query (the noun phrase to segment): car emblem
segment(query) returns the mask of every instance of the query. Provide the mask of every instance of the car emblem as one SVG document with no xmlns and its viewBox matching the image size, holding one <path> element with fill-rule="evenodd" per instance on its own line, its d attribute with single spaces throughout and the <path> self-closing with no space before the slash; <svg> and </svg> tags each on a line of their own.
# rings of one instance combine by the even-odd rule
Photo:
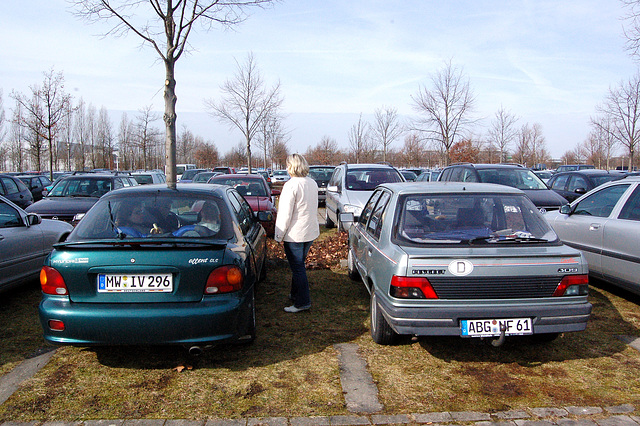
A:
<svg viewBox="0 0 640 426">
<path fill-rule="evenodd" d="M 58 217 L 57 216 L 53 216 L 52 219 L 53 220 L 58 220 Z"/>
<path fill-rule="evenodd" d="M 135 263 L 137 261 L 133 258 L 131 258 L 130 261 L 131 263 Z"/>
<path fill-rule="evenodd" d="M 449 264 L 448 269 L 450 273 L 456 276 L 464 276 L 468 275 L 473 271 L 474 267 L 470 261 L 466 260 L 454 260 Z"/>
</svg>

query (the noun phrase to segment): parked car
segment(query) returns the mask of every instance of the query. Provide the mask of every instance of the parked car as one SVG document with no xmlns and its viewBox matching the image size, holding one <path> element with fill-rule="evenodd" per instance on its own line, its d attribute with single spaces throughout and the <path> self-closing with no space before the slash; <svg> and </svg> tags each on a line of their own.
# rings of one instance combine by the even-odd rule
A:
<svg viewBox="0 0 640 426">
<path fill-rule="evenodd" d="M 145 185 L 112 191 L 95 204 L 63 244 L 56 247 L 42 268 L 41 283 L 43 296 L 39 309 L 40 321 L 46 340 L 54 344 L 71 345 L 182 345 L 197 353 L 207 346 L 230 341 L 253 341 L 256 335 L 254 294 L 256 282 L 266 274 L 266 235 L 246 201 L 234 188 L 226 186 L 178 183 L 175 190 L 163 185 Z M 133 209 L 147 217 L 148 232 L 139 232 L 120 225 L 124 213 Z M 179 229 L 161 229 L 152 225 L 160 214 L 159 205 L 170 208 L 170 214 L 178 217 Z M 260 213 L 260 219 L 267 219 L 268 213 Z M 214 214 L 208 221 L 203 221 L 209 214 Z"/>
<path fill-rule="evenodd" d="M 274 170 L 272 176 L 272 181 L 275 183 L 283 183 L 289 180 L 290 178 L 289 174 L 288 174 L 287 170 Z"/>
<path fill-rule="evenodd" d="M 268 171 L 264 170 L 259 170 L 255 173 L 262 175 L 265 180 L 270 188 L 272 187 L 272 180 L 270 175 Z"/>
<path fill-rule="evenodd" d="M 235 174 L 236 172 L 235 168 L 231 167 L 223 166 L 218 166 L 220 167 L 216 167 L 212 170 L 215 172 L 219 172 L 223 174 Z"/>
<path fill-rule="evenodd" d="M 348 274 L 353 279 L 361 279 L 370 295 L 371 335 L 378 344 L 392 344 L 401 335 L 443 335 L 494 339 L 495 346 L 501 344 L 506 336 L 531 335 L 542 340 L 551 340 L 560 333 L 584 330 L 592 308 L 587 299 L 588 287 L 588 266 L 580 251 L 563 245 L 537 209 L 522 191 L 507 186 L 472 183 L 438 183 L 384 184 L 375 190 L 359 218 L 349 229 Z"/>
<path fill-rule="evenodd" d="M 608 182 L 592 190 L 563 208 L 558 212 L 549 212 L 544 216 L 564 243 L 582 251 L 588 262 L 590 275 L 624 288 L 640 295 L 640 246 L 637 239 L 640 234 L 640 177 L 627 177 L 623 179 Z"/>
<path fill-rule="evenodd" d="M 183 174 L 186 170 L 195 169 L 197 168 L 195 164 L 176 164 L 176 177 L 177 181 L 181 180 Z"/>
<path fill-rule="evenodd" d="M 549 179 L 553 176 L 553 172 L 549 170 L 534 170 L 534 172 L 544 183 L 548 183 Z"/>
<path fill-rule="evenodd" d="M 412 171 L 408 170 L 400 170 L 400 172 L 406 181 L 411 182 L 413 182 L 417 180 L 418 175 Z"/>
<path fill-rule="evenodd" d="M 198 174 L 198 173 L 212 171 L 208 169 L 194 168 L 196 169 L 191 169 L 185 170 L 180 179 L 179 182 L 184 183 L 188 183 L 192 182 L 194 176 Z"/>
<path fill-rule="evenodd" d="M 37 279 L 44 261 L 51 251 L 53 244 L 64 241 L 73 229 L 72 225 L 62 222 L 42 219 L 37 215 L 28 213 L 4 197 L 0 195 L 0 292 L 29 281 Z"/>
<path fill-rule="evenodd" d="M 45 191 L 45 187 L 51 184 L 51 182 L 49 178 L 43 175 L 30 175 L 20 175 L 14 176 L 22 181 L 29 190 L 33 197 L 33 202 L 38 201 L 43 198 L 43 191 Z"/>
<path fill-rule="evenodd" d="M 538 208 L 545 211 L 552 210 L 557 210 L 563 205 L 569 202 L 558 194 L 548 188 L 546 184 L 529 169 L 513 164 L 474 164 L 466 163 L 453 165 L 443 169 L 437 180 L 442 181 L 474 182 L 489 183 L 494 183 L 509 186 L 523 190 L 525 193 Z"/>
<path fill-rule="evenodd" d="M 584 170 L 589 169 L 595 169 L 595 165 L 577 164 L 572 164 L 570 165 L 561 165 L 557 167 L 556 172 L 557 173 L 568 171 Z"/>
<path fill-rule="evenodd" d="M 439 176 L 440 172 L 439 170 L 427 170 L 422 173 L 417 177 L 416 181 L 420 182 L 437 181 Z"/>
<path fill-rule="evenodd" d="M 36 213 L 44 218 L 61 220 L 75 225 L 98 200 L 101 196 L 114 189 L 138 185 L 137 181 L 128 173 L 78 173 L 61 178 L 50 191 L 45 198 L 29 206 L 26 210 L 30 213 Z"/>
<path fill-rule="evenodd" d="M 192 179 L 193 184 L 194 183 L 207 183 L 210 178 L 214 176 L 217 176 L 223 174 L 220 172 L 209 171 L 205 171 L 203 172 L 197 173 Z"/>
<path fill-rule="evenodd" d="M 567 200 L 571 202 L 592 189 L 604 183 L 614 180 L 623 178 L 625 175 L 621 173 L 594 169 L 583 169 L 585 170 L 556 173 L 547 183 L 550 188 L 562 196 Z"/>
<path fill-rule="evenodd" d="M 33 196 L 31 192 L 27 187 L 20 179 L 13 175 L 4 174 L 0 174 L 0 194 L 21 208 L 25 209 L 26 208 L 33 203 Z"/>
<path fill-rule="evenodd" d="M 142 171 L 136 172 L 131 173 L 132 177 L 141 185 L 145 184 L 149 184 L 166 183 L 166 177 L 163 173 L 155 171 Z"/>
<path fill-rule="evenodd" d="M 309 175 L 316 183 L 318 187 L 318 200 L 321 205 L 325 203 L 326 199 L 326 190 L 328 183 L 335 168 L 335 166 L 321 165 L 313 165 L 309 167 Z"/>
<path fill-rule="evenodd" d="M 271 220 L 262 222 L 268 236 L 273 237 L 275 230 L 275 223 L 277 214 L 277 210 L 275 206 L 275 201 L 273 197 L 280 194 L 280 190 L 271 190 L 262 176 L 257 174 L 232 174 L 228 175 L 221 175 L 210 178 L 208 183 L 215 184 L 227 185 L 236 189 L 247 201 L 256 215 L 260 212 L 265 212 L 271 214 Z"/>
<path fill-rule="evenodd" d="M 404 182 L 403 178 L 399 171 L 391 166 L 383 164 L 351 164 L 343 163 L 335 168 L 327 188 L 325 215 L 325 227 L 331 228 L 337 225 L 339 231 L 347 231 L 351 223 L 344 223 L 340 217 L 340 213 L 353 213 L 356 221 L 359 217 L 362 209 L 375 188 L 382 183 L 397 182 Z"/>
</svg>

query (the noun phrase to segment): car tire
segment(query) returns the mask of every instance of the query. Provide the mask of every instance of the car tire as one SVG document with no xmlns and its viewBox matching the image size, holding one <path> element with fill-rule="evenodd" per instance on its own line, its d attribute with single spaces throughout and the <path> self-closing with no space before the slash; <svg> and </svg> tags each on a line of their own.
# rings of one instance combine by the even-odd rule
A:
<svg viewBox="0 0 640 426">
<path fill-rule="evenodd" d="M 328 210 L 329 209 L 325 207 L 325 227 L 329 229 L 333 228 L 335 227 L 335 223 L 329 218 Z"/>
<path fill-rule="evenodd" d="M 355 265 L 354 257 L 353 256 L 352 251 L 350 248 L 348 251 L 348 275 L 351 280 L 357 281 L 360 279 L 360 275 Z"/>
<path fill-rule="evenodd" d="M 241 336 L 238 340 L 238 344 L 244 345 L 245 344 L 250 344 L 254 342 L 256 338 L 256 312 L 255 295 L 255 291 L 252 287 L 250 295 L 246 296 L 251 300 L 250 312 L 250 316 L 248 320 L 246 329 L 245 334 Z"/>
<path fill-rule="evenodd" d="M 266 256 L 263 260 L 262 267 L 261 267 L 258 279 L 259 282 L 263 282 L 266 279 L 267 275 L 267 261 Z"/>
<path fill-rule="evenodd" d="M 381 312 L 377 303 L 377 297 L 375 291 L 372 290 L 370 302 L 371 330 L 371 335 L 375 343 L 382 345 L 391 345 L 397 342 L 399 335 L 391 328 Z"/>
</svg>

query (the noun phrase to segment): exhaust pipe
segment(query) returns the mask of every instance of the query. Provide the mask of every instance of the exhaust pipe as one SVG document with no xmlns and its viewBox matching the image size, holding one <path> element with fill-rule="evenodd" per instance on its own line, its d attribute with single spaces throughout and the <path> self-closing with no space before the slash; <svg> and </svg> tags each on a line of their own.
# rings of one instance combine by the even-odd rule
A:
<svg viewBox="0 0 640 426">
<path fill-rule="evenodd" d="M 191 346 L 188 350 L 189 355 L 195 356 L 199 356 L 201 355 L 203 351 L 201 347 L 199 346 Z"/>
</svg>

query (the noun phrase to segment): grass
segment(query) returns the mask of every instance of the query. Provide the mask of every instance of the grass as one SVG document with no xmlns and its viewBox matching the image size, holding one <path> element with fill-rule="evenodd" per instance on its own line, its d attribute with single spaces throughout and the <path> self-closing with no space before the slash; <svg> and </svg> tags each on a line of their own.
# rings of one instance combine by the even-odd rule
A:
<svg viewBox="0 0 640 426">
<path fill-rule="evenodd" d="M 188 419 L 326 415 L 347 414 L 341 388 L 335 343 L 356 342 L 379 388 L 379 397 L 387 414 L 422 412 L 478 410 L 486 412 L 544 406 L 640 404 L 640 353 L 622 343 L 618 335 L 640 336 L 640 310 L 637 298 L 605 288 L 592 288 L 590 296 L 594 309 L 587 331 L 578 333 L 569 333 L 550 343 L 538 344 L 524 338 L 510 338 L 500 349 L 474 340 L 455 338 L 408 338 L 396 346 L 379 346 L 372 342 L 368 330 L 368 294 L 362 285 L 349 280 L 344 270 L 338 268 L 309 271 L 313 304 L 312 311 L 294 315 L 287 314 L 281 309 L 288 304 L 290 272 L 285 261 L 274 258 L 266 281 L 259 286 L 257 294 L 258 339 L 249 346 L 221 346 L 207 351 L 200 357 L 190 358 L 183 349 L 166 347 L 60 348 L 48 364 L 0 407 L 0 421 L 80 421 L 93 419 L 148 418 Z M 44 345 L 37 320 L 38 288 L 30 287 L 3 295 L 0 312 L 5 328 L 1 333 L 0 372 L 5 373 Z M 334 231 L 324 232 L 322 238 L 334 238 Z"/>
</svg>

